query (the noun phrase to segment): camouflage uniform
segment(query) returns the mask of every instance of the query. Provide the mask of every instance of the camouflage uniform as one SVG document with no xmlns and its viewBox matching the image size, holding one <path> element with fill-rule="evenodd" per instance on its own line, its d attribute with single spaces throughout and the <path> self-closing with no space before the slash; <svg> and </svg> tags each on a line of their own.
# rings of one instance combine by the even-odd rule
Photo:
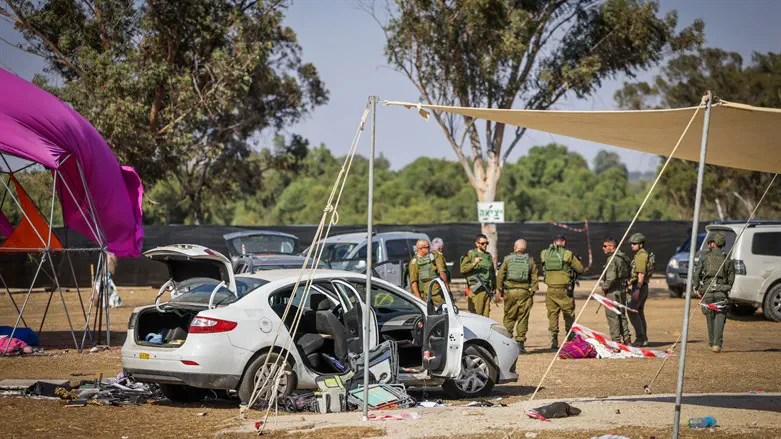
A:
<svg viewBox="0 0 781 439">
<path fill-rule="evenodd" d="M 629 258 L 620 251 L 616 251 L 613 260 L 607 268 L 602 282 L 600 286 L 606 297 L 619 303 L 626 306 L 626 283 L 628 279 L 622 276 L 622 272 L 625 273 L 629 271 Z M 629 321 L 626 315 L 626 310 L 619 308 L 620 314 L 605 308 L 605 313 L 608 323 L 610 335 L 613 340 L 627 344 L 631 344 L 631 333 L 629 329 Z M 609 253 L 606 256 L 609 262 L 613 253 Z"/>
<path fill-rule="evenodd" d="M 503 324 L 512 335 L 517 328 L 516 341 L 523 352 L 525 352 L 524 345 L 528 328 L 528 322 L 533 302 L 534 295 L 538 288 L 538 278 L 537 267 L 533 256 L 517 251 L 505 258 L 498 271 L 497 278 L 497 291 L 504 300 L 504 317 Z"/>
<path fill-rule="evenodd" d="M 559 318 L 559 312 L 563 315 L 566 332 L 570 330 L 575 318 L 574 312 L 575 308 L 574 297 L 570 297 L 567 287 L 572 280 L 569 270 L 573 270 L 579 274 L 585 270 L 582 265 L 572 252 L 561 247 L 552 245 L 547 249 L 541 252 L 541 262 L 544 268 L 545 282 L 548 287 L 546 295 L 546 305 L 549 323 L 549 335 L 552 348 L 558 348 Z M 548 261 L 549 254 L 551 259 Z"/>
<path fill-rule="evenodd" d="M 715 352 L 720 352 L 723 342 L 723 332 L 729 307 L 728 296 L 734 281 L 735 273 L 733 261 L 721 250 L 725 243 L 725 237 L 718 232 L 711 241 L 716 243 L 717 248 L 708 248 L 702 251 L 699 258 L 695 264 L 692 281 L 693 288 L 703 294 L 702 302 L 706 304 L 724 304 L 723 311 L 702 308 L 707 320 L 709 346 L 713 347 Z"/>
<path fill-rule="evenodd" d="M 419 291 L 423 300 L 428 300 L 428 290 L 429 286 L 435 278 L 440 277 L 438 273 L 445 272 L 444 257 L 438 257 L 431 253 L 424 256 L 417 255 L 409 262 L 409 275 L 410 283 L 417 283 Z M 439 307 L 445 301 L 442 295 L 440 287 L 438 283 L 434 283 L 432 290 L 432 303 L 435 307 Z"/>
<path fill-rule="evenodd" d="M 648 283 L 650 280 L 647 275 L 649 271 L 649 254 L 645 248 L 641 248 L 636 252 L 632 262 L 631 283 L 631 294 L 628 306 L 638 312 L 631 312 L 629 318 L 632 325 L 635 331 L 635 344 L 643 346 L 647 345 L 648 340 L 647 333 L 647 325 L 644 313 L 644 308 L 648 295 Z M 630 239 L 631 244 L 645 244 L 645 237 L 639 233 L 635 233 Z M 639 283 L 639 273 L 646 274 L 642 284 Z"/>
<path fill-rule="evenodd" d="M 468 300 L 468 307 L 470 312 L 488 317 L 490 313 L 490 297 L 496 284 L 496 276 L 493 264 L 493 260 L 491 254 L 478 249 L 471 249 L 466 255 L 461 258 L 460 265 L 460 270 L 462 274 L 466 276 L 470 293 Z M 474 261 L 479 257 L 480 261 L 476 263 Z"/>
</svg>

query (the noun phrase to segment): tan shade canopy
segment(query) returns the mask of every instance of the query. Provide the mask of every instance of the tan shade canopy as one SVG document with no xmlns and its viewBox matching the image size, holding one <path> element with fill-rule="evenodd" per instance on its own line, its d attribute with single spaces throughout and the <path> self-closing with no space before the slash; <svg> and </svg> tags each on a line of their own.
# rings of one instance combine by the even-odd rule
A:
<svg viewBox="0 0 781 439">
<path fill-rule="evenodd" d="M 660 155 L 669 155 L 695 111 L 696 107 L 668 110 L 624 111 L 575 111 L 509 110 L 425 105 L 403 102 L 385 102 L 389 105 L 400 105 L 463 115 L 590 141 Z M 781 110 L 756 107 L 722 101 L 713 105 L 708 138 L 707 163 L 721 166 L 774 173 L 781 172 Z M 702 107 L 674 157 L 698 162 L 704 115 L 704 107 Z"/>
</svg>

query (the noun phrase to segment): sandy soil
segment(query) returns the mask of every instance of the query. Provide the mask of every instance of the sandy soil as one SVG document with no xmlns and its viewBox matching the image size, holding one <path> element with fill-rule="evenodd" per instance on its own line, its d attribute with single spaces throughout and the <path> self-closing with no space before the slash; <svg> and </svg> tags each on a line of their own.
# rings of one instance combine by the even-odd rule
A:
<svg viewBox="0 0 781 439">
<path fill-rule="evenodd" d="M 232 401 L 206 402 L 194 405 L 159 404 L 138 406 L 66 408 L 57 402 L 4 397 L 0 405 L 6 416 L 1 437 L 48 437 L 57 436 L 82 437 L 212 437 L 218 430 L 237 425 L 230 421 L 238 415 L 237 403 Z M 686 375 L 685 392 L 692 394 L 731 392 L 745 394 L 752 391 L 781 392 L 781 382 L 777 375 L 777 365 L 781 358 L 780 325 L 766 321 L 759 314 L 739 321 L 730 320 L 725 330 L 725 353 L 715 355 L 708 350 L 704 318 L 698 310 L 692 319 Z M 122 369 L 118 348 L 124 340 L 127 321 L 133 307 L 152 303 L 156 291 L 149 288 L 120 288 L 125 305 L 110 314 L 112 350 L 95 353 L 78 353 L 74 348 L 60 297 L 54 295 L 41 337 L 46 352 L 41 356 L 0 358 L 0 378 L 71 379 L 74 383 L 103 374 L 110 377 Z M 663 362 L 653 359 L 556 361 L 537 399 L 582 398 L 639 395 Z M 483 409 L 483 415 L 466 415 L 464 409 L 455 409 L 454 405 L 464 405 L 467 401 L 449 401 L 452 418 L 440 413 L 425 414 L 425 422 L 418 421 L 413 429 L 432 423 L 427 419 L 452 419 L 444 428 L 413 432 L 423 435 L 468 435 L 462 437 L 525 437 L 519 431 L 528 428 L 539 430 L 550 424 L 528 424 L 520 405 L 502 409 Z M 628 425 L 632 437 L 668 437 L 672 408 L 662 408 L 666 402 L 620 401 L 621 416 L 612 415 L 606 422 L 597 422 L 586 413 L 581 417 L 553 422 L 582 432 L 582 437 Z M 547 349 L 547 321 L 543 294 L 535 298 L 527 344 L 531 353 L 518 358 L 519 382 L 495 387 L 495 396 L 500 396 L 505 403 L 524 405 L 554 354 Z M 655 280 L 646 311 L 652 347 L 667 348 L 679 336 L 684 301 L 668 298 L 662 280 Z M 764 419 L 772 419 L 775 425 L 781 425 L 777 416 L 781 406 L 776 398 L 774 410 L 749 410 L 745 408 L 719 419 L 724 427 L 708 437 L 727 437 L 759 429 L 761 434 L 753 437 L 781 437 Z M 36 291 L 28 303 L 25 319 L 37 331 L 50 294 Z M 672 358 L 652 387 L 654 394 L 674 393 L 677 358 Z M 65 293 L 65 301 L 80 342 L 84 326 L 84 318 L 75 291 Z M 582 325 L 607 333 L 604 309 L 595 314 L 596 306 L 591 302 L 581 317 Z M 313 437 L 367 437 L 370 432 L 337 426 L 335 430 L 299 433 Z M 6 295 L 0 298 L 0 324 L 13 324 L 16 314 Z M 648 417 L 644 412 L 630 412 L 659 404 L 659 423 L 643 424 L 638 421 Z M 413 390 L 413 395 L 420 399 L 446 399 L 445 395 L 436 389 Z M 576 294 L 579 311 L 593 283 L 585 281 Z M 713 415 L 719 408 L 704 406 L 698 410 L 684 413 L 683 417 Z M 460 427 L 474 424 L 479 417 L 496 430 L 467 430 Z M 502 310 L 494 305 L 491 317 L 501 322 Z M 541 431 L 539 437 L 558 437 L 556 432 Z M 590 413 L 595 405 L 608 402 L 584 402 Z M 757 426 L 742 421 L 757 417 Z M 16 293 L 17 303 L 21 306 L 24 296 Z M 386 432 L 389 428 L 383 424 L 375 426 Z M 95 344 L 87 338 L 87 348 Z"/>
</svg>

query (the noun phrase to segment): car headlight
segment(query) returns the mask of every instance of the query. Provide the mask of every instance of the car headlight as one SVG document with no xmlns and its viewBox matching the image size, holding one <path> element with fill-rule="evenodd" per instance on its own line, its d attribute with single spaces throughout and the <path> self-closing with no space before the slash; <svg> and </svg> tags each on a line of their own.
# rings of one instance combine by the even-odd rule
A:
<svg viewBox="0 0 781 439">
<path fill-rule="evenodd" d="M 673 269 L 677 269 L 679 268 L 679 264 L 677 260 L 675 259 L 671 259 L 669 262 L 668 266 Z"/>
<path fill-rule="evenodd" d="M 503 325 L 499 324 L 493 324 L 490 329 L 493 331 L 498 333 L 508 338 L 512 338 L 512 335 Z"/>
</svg>

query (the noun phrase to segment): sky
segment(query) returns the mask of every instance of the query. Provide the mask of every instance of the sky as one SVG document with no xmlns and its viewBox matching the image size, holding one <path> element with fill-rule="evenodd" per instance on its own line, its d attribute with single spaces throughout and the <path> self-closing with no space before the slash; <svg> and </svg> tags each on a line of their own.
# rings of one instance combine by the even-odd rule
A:
<svg viewBox="0 0 781 439">
<path fill-rule="evenodd" d="M 290 0 L 285 22 L 297 32 L 305 61 L 315 64 L 330 93 L 329 103 L 316 109 L 305 120 L 288 128 L 284 134 L 298 133 L 309 139 L 312 145 L 325 144 L 338 156 L 347 152 L 369 96 L 374 95 L 384 100 L 418 101 L 419 94 L 407 79 L 388 65 L 384 55 L 384 35 L 376 22 L 352 0 Z M 680 25 L 685 26 L 698 17 L 705 22 L 706 45 L 740 53 L 747 63 L 753 52 L 781 52 L 781 27 L 777 26 L 781 13 L 781 1 L 769 0 L 662 0 L 660 14 L 677 9 Z M 398 107 L 386 107 L 379 105 L 377 110 L 376 151 L 390 160 L 393 168 L 398 169 L 424 155 L 455 160 L 455 155 L 434 119 L 425 121 L 414 111 Z M 630 171 L 655 170 L 659 158 L 649 154 L 529 130 L 507 160 L 514 162 L 533 146 L 556 142 L 566 145 L 590 161 L 601 148 L 619 153 Z M 560 101 L 554 108 L 561 110 L 616 110 L 613 93 L 631 78 L 621 77 L 608 81 L 591 97 L 581 100 L 571 98 Z M 0 41 L 0 66 L 28 79 L 43 68 L 40 60 Z M 6 21 L 0 21 L 0 38 L 11 42 L 18 41 L 18 35 Z M 359 154 L 368 154 L 368 129 L 359 145 Z M 267 132 L 259 134 L 260 144 L 269 144 L 274 133 Z M 650 80 L 655 70 L 640 74 L 639 79 Z"/>
</svg>

